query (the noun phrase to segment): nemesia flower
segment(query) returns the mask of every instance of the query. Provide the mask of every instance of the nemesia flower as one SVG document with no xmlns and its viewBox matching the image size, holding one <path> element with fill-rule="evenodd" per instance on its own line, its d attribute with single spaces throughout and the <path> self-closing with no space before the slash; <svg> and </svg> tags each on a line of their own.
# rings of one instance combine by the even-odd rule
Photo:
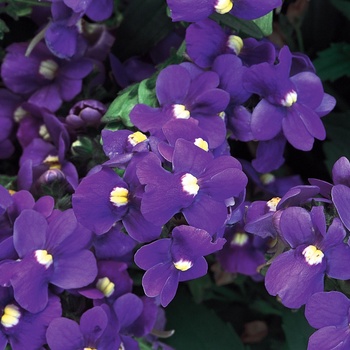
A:
<svg viewBox="0 0 350 350">
<path fill-rule="evenodd" d="M 162 70 L 159 75 L 156 82 L 156 93 L 161 108 L 153 108 L 143 104 L 137 104 L 130 113 L 130 121 L 143 132 L 147 131 L 161 139 L 164 138 L 161 128 L 169 121 L 173 119 L 194 119 L 205 134 L 212 148 L 218 147 L 224 142 L 226 134 L 225 124 L 223 120 L 219 115 L 224 111 L 228 104 L 229 100 L 228 93 L 222 90 L 217 88 L 219 84 L 219 78 L 217 74 L 209 71 L 204 72 L 191 63 L 186 65 L 171 65 Z"/>
<path fill-rule="evenodd" d="M 49 293 L 48 302 L 46 306 L 42 311 L 35 313 L 31 313 L 21 307 L 13 297 L 13 291 L 11 287 L 6 288 L 0 287 L 0 348 L 5 349 L 7 344 L 11 345 L 11 349 L 16 350 L 21 350 L 28 347 L 28 343 L 32 348 L 41 349 L 46 343 L 46 331 L 48 326 L 52 320 L 60 316 L 62 311 L 60 301 L 58 297 Z"/>
<path fill-rule="evenodd" d="M 250 20 L 260 17 L 268 13 L 282 4 L 281 0 L 267 0 L 258 3 L 253 0 L 205 0 L 198 3 L 188 0 L 167 0 L 171 15 L 173 21 L 179 21 L 196 22 L 208 17 L 215 12 L 222 14 L 229 13 L 239 18 Z"/>
<path fill-rule="evenodd" d="M 171 173 L 162 168 L 159 158 L 151 153 L 145 156 L 143 160 L 137 165 L 136 173 L 141 183 L 145 185 L 145 192 L 142 197 L 141 204 L 141 211 L 146 218 L 156 224 L 163 225 L 177 213 L 182 212 L 189 225 L 203 229 L 213 234 L 224 225 L 228 215 L 227 210 L 227 203 L 244 191 L 247 181 L 246 175 L 242 172 L 240 163 L 234 158 L 229 156 L 221 156 L 216 158 L 210 153 L 190 142 L 179 138 L 175 144 L 172 162 L 173 173 Z"/>
<path fill-rule="evenodd" d="M 73 212 L 70 208 L 64 212 L 56 211 L 54 216 L 49 221 L 40 213 L 31 209 L 24 209 L 15 221 L 13 238 L 14 246 L 20 259 L 15 261 L 4 261 L 0 266 L 0 285 L 5 286 L 12 286 L 14 290 L 14 296 L 19 305 L 30 312 L 36 313 L 42 311 L 47 305 L 49 298 L 48 286 L 52 284 L 60 288 L 67 289 L 81 288 L 92 282 L 97 274 L 96 260 L 92 252 L 88 250 L 91 239 L 91 232 L 80 225 L 76 220 Z"/>
<path fill-rule="evenodd" d="M 350 347 L 350 339 L 349 326 L 350 320 L 349 316 L 350 306 L 350 301 L 343 293 L 336 291 L 332 291 L 330 292 L 319 292 L 312 295 L 308 301 L 305 308 L 305 316 L 311 326 L 317 330 L 310 336 L 308 344 L 308 350 L 331 350 L 329 349 L 345 350 Z"/>
<path fill-rule="evenodd" d="M 315 138 L 321 140 L 325 139 L 325 130 L 320 117 L 326 114 L 319 115 L 317 109 L 323 105 L 327 105 L 328 112 L 332 110 L 335 104 L 335 99 L 331 102 L 328 95 L 324 93 L 321 81 L 316 75 L 308 71 L 299 73 L 289 78 L 292 56 L 287 46 L 285 46 L 280 50 L 278 58 L 279 63 L 275 65 L 263 63 L 250 67 L 244 76 L 244 88 L 248 91 L 259 95 L 262 99 L 254 109 L 252 114 L 251 125 L 253 136 L 258 140 L 266 141 L 272 139 L 281 131 L 287 139 L 295 148 L 306 151 L 311 149 Z"/>
<path fill-rule="evenodd" d="M 313 207 L 310 213 L 304 209 L 299 207 L 291 207 L 284 210 L 281 215 L 279 224 L 280 234 L 291 248 L 276 257 L 272 262 L 265 276 L 265 285 L 268 292 L 272 295 L 278 295 L 284 305 L 290 308 L 298 308 L 307 302 L 312 294 L 323 291 L 325 275 L 333 278 L 346 280 L 350 278 L 350 272 L 348 268 L 350 261 L 350 247 L 344 241 L 346 232 L 341 222 L 338 218 L 334 218 L 327 231 L 326 228 L 326 222 L 323 207 Z"/>
<path fill-rule="evenodd" d="M 93 67 L 90 59 L 84 58 L 68 61 L 59 59 L 53 56 L 44 43 L 39 42 L 35 47 L 29 56 L 24 56 L 28 46 L 28 43 L 14 43 L 7 47 L 7 53 L 3 61 L 1 68 L 1 75 L 7 88 L 16 93 L 28 96 L 28 101 L 39 106 L 44 107 L 52 111 L 56 111 L 61 105 L 63 101 L 70 101 L 81 92 L 83 78 L 87 76 L 91 71 Z"/>
<path fill-rule="evenodd" d="M 135 253 L 135 263 L 142 269 L 147 270 L 142 279 L 142 283 L 145 293 L 149 297 L 158 297 L 162 306 L 167 306 L 174 297 L 180 281 L 184 281 L 194 279 L 202 276 L 206 274 L 208 266 L 204 256 L 221 249 L 225 241 L 224 239 L 220 238 L 213 242 L 211 236 L 208 232 L 194 227 L 181 225 L 173 229 L 171 238 L 166 238 L 158 240 L 142 247 Z"/>
</svg>

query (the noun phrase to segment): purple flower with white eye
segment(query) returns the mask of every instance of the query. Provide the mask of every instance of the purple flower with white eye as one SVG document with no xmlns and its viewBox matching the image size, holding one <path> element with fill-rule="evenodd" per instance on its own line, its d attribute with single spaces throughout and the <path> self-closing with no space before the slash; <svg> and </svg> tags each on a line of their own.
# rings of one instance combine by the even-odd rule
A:
<svg viewBox="0 0 350 350">
<path fill-rule="evenodd" d="M 138 181 L 134 181 L 133 171 L 131 167 L 127 169 L 124 175 L 124 179 L 120 178 L 111 168 L 103 167 L 100 171 L 84 178 L 76 189 L 72 199 L 73 208 L 79 222 L 86 227 L 90 228 L 98 235 L 103 234 L 110 230 L 115 223 L 121 220 L 128 234 L 134 239 L 140 242 L 145 242 L 150 241 L 158 237 L 161 231 L 161 226 L 146 220 L 140 211 L 140 203 L 143 190 Z"/>
<path fill-rule="evenodd" d="M 81 92 L 83 78 L 87 76 L 91 71 L 93 67 L 91 60 L 86 58 L 81 58 L 76 60 L 66 61 L 53 56 L 44 43 L 39 42 L 35 47 L 29 56 L 25 55 L 28 45 L 27 43 L 14 43 L 7 47 L 7 53 L 3 61 L 1 68 L 1 75 L 7 88 L 16 93 L 30 97 L 28 101 L 39 106 L 44 107 L 52 111 L 56 111 L 61 105 L 63 101 L 70 101 Z"/>
<path fill-rule="evenodd" d="M 159 158 L 150 152 L 137 166 L 137 175 L 141 183 L 146 185 L 141 204 L 141 211 L 148 220 L 159 225 L 163 225 L 177 213 L 182 212 L 189 225 L 203 229 L 213 234 L 224 225 L 228 217 L 227 207 L 231 204 L 233 198 L 238 197 L 245 188 L 247 181 L 246 175 L 242 172 L 240 163 L 234 158 L 230 156 L 221 156 L 216 158 L 210 153 L 190 142 L 179 138 L 175 144 L 172 162 L 173 173 L 169 172 L 162 168 Z"/>
<path fill-rule="evenodd" d="M 29 343 L 32 349 L 41 349 L 46 343 L 46 338 L 45 334 L 48 326 L 52 320 L 61 316 L 61 304 L 59 299 L 56 295 L 49 294 L 47 306 L 42 311 L 35 313 L 31 313 L 21 307 L 13 297 L 13 292 L 12 288 L 6 288 L 0 287 L 0 348 L 5 349 L 6 345 L 10 344 L 12 350 L 19 350 L 27 348 Z"/>
<path fill-rule="evenodd" d="M 15 248 L 20 259 L 15 261 L 4 261 L 0 266 L 0 285 L 5 286 L 12 286 L 14 290 L 14 296 L 19 305 L 30 312 L 35 313 L 42 311 L 47 305 L 49 298 L 48 286 L 52 284 L 60 288 L 67 289 L 81 288 L 92 282 L 97 274 L 96 260 L 92 252 L 88 250 L 91 242 L 91 232 L 80 225 L 77 221 L 71 209 L 61 212 L 57 211 L 49 221 L 40 213 L 30 209 L 25 209 L 15 221 L 13 239 Z"/>
<path fill-rule="evenodd" d="M 178 21 L 197 22 L 210 16 L 211 14 L 216 12 L 222 14 L 229 13 L 236 17 L 249 20 L 261 17 L 283 4 L 281 0 L 266 0 L 262 2 L 257 2 L 254 0 L 204 0 L 200 2 L 196 2 L 189 0 L 167 0 L 171 15 L 173 21 Z"/>
<path fill-rule="evenodd" d="M 263 63 L 250 67 L 244 76 L 244 88 L 248 91 L 256 94 L 260 96 L 261 100 L 254 109 L 252 114 L 251 125 L 253 135 L 255 139 L 263 141 L 271 140 L 282 131 L 288 142 L 292 144 L 295 148 L 306 151 L 311 149 L 315 138 L 321 140 L 325 139 L 325 129 L 321 121 L 320 117 L 332 110 L 335 104 L 335 99 L 324 93 L 321 81 L 313 72 L 302 72 L 290 77 L 290 72 L 292 61 L 292 56 L 287 46 L 285 46 L 280 50 L 278 58 L 279 63 L 275 65 Z"/>
<path fill-rule="evenodd" d="M 185 281 L 197 278 L 206 274 L 208 266 L 204 256 L 208 255 L 221 249 L 226 239 L 219 238 L 214 243 L 211 236 L 208 232 L 194 227 L 181 225 L 173 229 L 171 238 L 166 238 L 158 240 L 142 247 L 135 253 L 135 263 L 142 269 L 147 270 L 143 276 L 142 283 L 145 293 L 149 297 L 158 297 L 162 306 L 167 306 L 175 296 L 180 281 Z"/>
<path fill-rule="evenodd" d="M 346 350 L 350 348 L 350 334 L 349 330 L 350 318 L 350 301 L 344 294 L 337 291 L 333 291 L 329 292 L 321 292 L 313 294 L 308 301 L 305 308 L 305 316 L 311 326 L 317 329 L 309 338 L 308 346 L 308 350 L 328 350 L 333 349 L 342 350 Z"/>
<path fill-rule="evenodd" d="M 219 82 L 219 76 L 214 72 L 204 72 L 193 64 L 188 63 L 184 65 L 172 65 L 167 67 L 160 72 L 156 82 L 156 94 L 161 108 L 155 108 L 142 104 L 137 104 L 130 113 L 130 121 L 143 132 L 149 132 L 160 139 L 165 139 L 161 128 L 169 121 L 175 119 L 193 119 L 203 131 L 211 145 L 211 149 L 219 146 L 224 142 L 226 135 L 226 129 L 224 121 L 220 115 L 227 107 L 229 100 L 229 96 L 227 92 L 218 88 Z"/>
<path fill-rule="evenodd" d="M 350 247 L 344 241 L 346 232 L 340 220 L 335 217 L 327 231 L 326 226 L 326 222 L 323 207 L 313 207 L 310 213 L 304 209 L 299 207 L 293 207 L 285 209 L 281 214 L 279 224 L 280 234 L 291 249 L 277 256 L 272 262 L 265 276 L 265 285 L 268 292 L 272 295 L 278 295 L 284 305 L 290 308 L 298 308 L 307 302 L 312 294 L 323 291 L 325 274 L 329 277 L 338 279 L 345 280 L 350 278 Z"/>
</svg>

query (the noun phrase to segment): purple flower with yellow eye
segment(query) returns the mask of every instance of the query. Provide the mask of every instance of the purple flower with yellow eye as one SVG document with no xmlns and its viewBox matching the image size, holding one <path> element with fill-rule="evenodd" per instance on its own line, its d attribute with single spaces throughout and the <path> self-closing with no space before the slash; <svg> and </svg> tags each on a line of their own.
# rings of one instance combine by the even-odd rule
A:
<svg viewBox="0 0 350 350">
<path fill-rule="evenodd" d="M 100 171 L 86 177 L 81 181 L 74 194 L 72 200 L 73 208 L 79 222 L 84 226 L 89 228 L 99 235 L 106 233 L 119 221 L 121 221 L 129 235 L 134 239 L 140 242 L 145 242 L 150 241 L 158 237 L 161 231 L 161 226 L 146 220 L 140 211 L 140 203 L 143 190 L 139 182 L 134 180 L 132 167 L 129 167 L 126 171 L 123 179 L 111 169 L 103 166 Z"/>
<path fill-rule="evenodd" d="M 285 46 L 280 50 L 278 58 L 279 63 L 275 65 L 264 63 L 258 64 L 253 66 L 248 69 L 243 78 L 243 85 L 246 90 L 260 96 L 261 100 L 254 109 L 252 113 L 251 125 L 252 133 L 255 139 L 261 141 L 271 140 L 282 131 L 288 142 L 292 144 L 295 148 L 306 151 L 311 149 L 315 139 L 323 140 L 326 136 L 324 127 L 320 118 L 332 110 L 335 104 L 335 99 L 324 93 L 321 81 L 314 73 L 308 71 L 299 73 L 290 77 L 290 73 L 292 62 L 292 56 L 287 46 Z"/>
<path fill-rule="evenodd" d="M 89 249 L 91 240 L 91 232 L 78 223 L 71 209 L 61 212 L 57 211 L 51 216 L 49 221 L 41 214 L 34 210 L 24 209 L 15 221 L 13 237 L 14 246 L 19 257 L 16 261 L 10 260 L 4 261 L 0 266 L 0 286 L 13 286 L 15 299 L 21 307 L 33 313 L 41 312 L 47 306 L 49 299 L 49 283 L 63 289 L 71 289 L 84 287 L 93 281 L 97 274 L 97 269 L 95 257 Z"/>
<path fill-rule="evenodd" d="M 228 217 L 228 212 L 227 208 L 244 190 L 247 183 L 247 178 L 241 169 L 240 163 L 234 158 L 230 156 L 221 156 L 216 158 L 209 152 L 186 140 L 178 139 L 175 144 L 173 154 L 172 163 L 173 173 L 169 172 L 162 167 L 159 158 L 150 152 L 137 166 L 136 173 L 141 183 L 146 185 L 141 204 L 141 211 L 146 219 L 158 225 L 163 225 L 177 213 L 182 212 L 189 225 L 203 229 L 213 234 L 224 225 Z"/>
<path fill-rule="evenodd" d="M 212 148 L 218 147 L 225 141 L 226 133 L 226 127 L 223 119 L 220 115 L 227 107 L 229 100 L 229 96 L 227 92 L 218 88 L 219 82 L 219 76 L 214 72 L 208 71 L 204 72 L 193 64 L 188 63 L 181 65 L 172 65 L 167 67 L 160 72 L 156 82 L 156 93 L 160 106 L 159 108 L 155 108 L 142 104 L 137 104 L 130 113 L 130 121 L 143 132 L 149 132 L 160 139 L 164 139 L 162 128 L 168 121 L 176 119 L 191 119 L 196 122 L 198 126 L 203 132 Z"/>
<path fill-rule="evenodd" d="M 194 227 L 181 225 L 175 228 L 172 232 L 172 237 L 158 240 L 142 247 L 135 253 L 135 261 L 138 266 L 146 271 L 142 280 L 142 284 L 146 295 L 150 297 L 158 297 L 162 306 L 167 306 L 175 296 L 180 281 L 185 281 L 197 278 L 206 274 L 208 266 L 204 256 L 212 253 L 221 249 L 226 239 L 219 238 L 214 243 L 211 236 L 208 232 Z"/>
<path fill-rule="evenodd" d="M 282 4 L 282 0 L 266 0 L 262 2 L 258 2 L 255 0 L 204 0 L 200 2 L 197 2 L 189 0 L 167 0 L 171 15 L 173 21 L 179 21 L 196 22 L 206 18 L 215 12 L 221 14 L 229 13 L 239 18 L 250 20 L 253 19 L 258 18 L 268 13 Z"/>
<path fill-rule="evenodd" d="M 326 222 L 323 207 L 312 207 L 311 213 L 300 207 L 293 207 L 285 209 L 281 214 L 279 226 L 280 234 L 291 249 L 282 253 L 273 260 L 265 276 L 265 285 L 268 292 L 272 295 L 278 295 L 284 305 L 290 308 L 298 308 L 307 302 L 312 294 L 323 291 L 324 287 L 324 279 L 325 275 L 332 278 L 346 280 L 350 278 L 350 273 L 349 269 L 350 261 L 350 247 L 344 241 L 346 232 L 340 220 L 335 217 L 327 231 L 326 226 Z"/>
</svg>

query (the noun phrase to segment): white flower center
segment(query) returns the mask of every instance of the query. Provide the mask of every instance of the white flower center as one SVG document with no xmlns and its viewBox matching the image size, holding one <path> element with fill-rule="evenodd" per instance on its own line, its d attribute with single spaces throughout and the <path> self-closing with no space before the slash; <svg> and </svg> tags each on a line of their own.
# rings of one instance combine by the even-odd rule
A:
<svg viewBox="0 0 350 350">
<path fill-rule="evenodd" d="M 297 100 L 297 95 L 296 91 L 292 90 L 293 91 L 288 92 L 285 97 L 281 101 L 282 106 L 289 107 L 291 107 Z"/>
<path fill-rule="evenodd" d="M 214 6 L 216 12 L 220 14 L 224 14 L 230 11 L 233 7 L 233 2 L 230 0 L 219 0 L 215 3 L 217 4 Z"/>
<path fill-rule="evenodd" d="M 304 255 L 305 259 L 306 262 L 310 265 L 316 265 L 321 263 L 323 259 L 324 255 L 323 252 L 316 247 L 312 245 L 310 245 L 304 249 L 302 253 Z"/>
<path fill-rule="evenodd" d="M 12 304 L 9 304 L 4 308 L 2 317 L 1 318 L 1 324 L 5 327 L 9 328 L 14 326 L 18 324 L 21 314 L 18 307 L 16 305 Z"/>
<path fill-rule="evenodd" d="M 275 180 L 275 176 L 273 174 L 269 173 L 265 173 L 260 176 L 260 181 L 261 181 L 263 185 L 268 185 L 274 182 Z"/>
<path fill-rule="evenodd" d="M 28 112 L 20 106 L 16 108 L 14 112 L 13 117 L 15 121 L 15 122 L 19 123 L 27 114 L 28 116 Z"/>
<path fill-rule="evenodd" d="M 199 185 L 197 183 L 198 181 L 196 177 L 189 173 L 187 173 L 181 177 L 181 183 L 184 191 L 191 195 L 195 195 L 194 196 L 198 193 L 199 189 Z"/>
<path fill-rule="evenodd" d="M 239 55 L 244 44 L 242 39 L 241 38 L 241 37 L 234 35 L 230 35 L 228 38 L 227 43 L 226 45 L 237 55 Z"/>
<path fill-rule="evenodd" d="M 35 256 L 38 263 L 45 266 L 46 269 L 50 268 L 49 267 L 53 262 L 53 258 L 51 254 L 47 254 L 49 253 L 45 250 L 36 250 L 35 252 Z"/>
<path fill-rule="evenodd" d="M 235 233 L 231 241 L 231 245 L 242 246 L 243 246 L 248 242 L 249 238 L 247 234 L 245 233 Z"/>
<path fill-rule="evenodd" d="M 275 212 L 278 204 L 280 202 L 281 198 L 279 197 L 275 197 L 273 198 L 268 201 L 267 201 L 266 205 L 268 206 L 269 210 L 270 211 L 271 211 Z"/>
<path fill-rule="evenodd" d="M 209 147 L 207 142 L 201 138 L 196 138 L 194 142 L 195 145 L 200 148 L 206 151 L 209 151 Z"/>
<path fill-rule="evenodd" d="M 126 205 L 128 202 L 128 195 L 129 191 L 125 188 L 121 187 L 115 187 L 110 194 L 110 200 L 112 203 L 114 205 L 118 207 Z"/>
<path fill-rule="evenodd" d="M 128 138 L 128 142 L 133 146 L 137 145 L 137 144 L 146 140 L 147 138 L 148 137 L 139 131 L 138 131 L 134 133 L 129 135 Z"/>
<path fill-rule="evenodd" d="M 45 78 L 49 80 L 53 80 L 55 78 L 57 71 L 59 67 L 57 63 L 53 60 L 52 59 L 48 59 L 41 62 L 39 68 L 39 74 L 40 74 Z"/>
<path fill-rule="evenodd" d="M 97 289 L 99 289 L 105 296 L 106 297 L 110 297 L 113 293 L 115 289 L 115 285 L 114 283 L 110 281 L 108 277 L 99 278 L 96 284 Z"/>
<path fill-rule="evenodd" d="M 176 269 L 180 270 L 181 271 L 186 271 L 190 269 L 193 265 L 191 261 L 185 260 L 180 259 L 179 261 L 173 263 Z"/>
<path fill-rule="evenodd" d="M 173 114 L 176 119 L 189 119 L 190 117 L 190 113 L 186 108 L 184 105 L 178 104 L 176 104 L 172 106 L 173 110 Z"/>
</svg>

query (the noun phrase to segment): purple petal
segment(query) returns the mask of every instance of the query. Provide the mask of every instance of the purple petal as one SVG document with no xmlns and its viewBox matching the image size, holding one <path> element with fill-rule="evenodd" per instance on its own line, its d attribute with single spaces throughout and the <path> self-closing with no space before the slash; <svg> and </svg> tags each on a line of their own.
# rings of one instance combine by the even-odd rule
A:
<svg viewBox="0 0 350 350">
<path fill-rule="evenodd" d="M 328 350 L 330 349 L 345 350 L 349 349 L 350 344 L 350 340 L 348 326 L 346 327 L 338 328 L 334 326 L 328 326 L 317 331 L 309 337 L 308 350 Z"/>
<path fill-rule="evenodd" d="M 115 302 L 113 306 L 114 309 L 120 323 L 121 332 L 125 328 L 132 324 L 141 314 L 143 309 L 143 304 L 140 298 L 135 295 L 131 293 L 127 293 L 118 298 Z"/>
<path fill-rule="evenodd" d="M 346 185 L 346 186 L 350 187 L 350 164 L 349 160 L 345 157 L 343 156 L 338 159 L 334 164 L 332 170 L 332 175 L 333 181 L 335 185 L 340 184 Z"/>
<path fill-rule="evenodd" d="M 282 5 L 282 0 L 265 0 L 262 2 L 257 2 L 253 0 L 235 0 L 233 8 L 230 13 L 236 17 L 248 20 L 255 19 L 261 17 L 265 15 L 274 9 Z"/>
<path fill-rule="evenodd" d="M 350 229 L 350 188 L 346 186 L 340 184 L 333 187 L 331 192 L 332 200 L 337 210 L 339 216 L 345 226 L 349 231 Z"/>
<path fill-rule="evenodd" d="M 87 344 L 96 344 L 98 340 L 101 336 L 107 326 L 108 322 L 108 318 L 106 312 L 102 308 L 98 306 L 88 310 L 81 316 L 80 323 L 80 328 L 81 332 L 86 340 L 87 340 Z"/>
</svg>

